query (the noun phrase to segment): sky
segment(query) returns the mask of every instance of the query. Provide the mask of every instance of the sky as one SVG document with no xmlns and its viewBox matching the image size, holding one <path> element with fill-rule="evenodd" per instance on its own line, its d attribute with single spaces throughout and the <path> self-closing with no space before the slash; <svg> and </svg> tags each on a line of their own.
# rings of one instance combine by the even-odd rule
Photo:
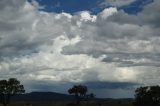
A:
<svg viewBox="0 0 160 106">
<path fill-rule="evenodd" d="M 134 91 L 137 87 L 151 85 L 160 85 L 160 30 L 160 0 L 0 0 L 0 79 L 17 78 L 24 85 L 26 92 L 39 91 L 53 91 L 67 94 L 67 90 L 75 84 L 83 84 L 87 86 L 90 92 L 95 93 L 97 97 L 106 98 L 134 98 Z"/>
</svg>

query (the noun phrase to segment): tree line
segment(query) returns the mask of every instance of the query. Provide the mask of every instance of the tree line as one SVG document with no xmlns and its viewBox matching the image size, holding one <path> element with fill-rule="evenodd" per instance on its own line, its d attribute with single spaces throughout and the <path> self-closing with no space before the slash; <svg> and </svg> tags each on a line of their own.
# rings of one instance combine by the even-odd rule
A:
<svg viewBox="0 0 160 106">
<path fill-rule="evenodd" d="M 160 86 L 156 85 L 158 86 L 150 86 L 140 87 L 135 90 L 135 99 L 133 103 L 134 106 L 160 106 Z M 21 94 L 25 93 L 25 91 L 24 87 L 20 82 L 20 81 L 15 78 L 11 78 L 7 80 L 0 80 L 0 103 L 4 105 L 4 106 L 8 106 L 6 105 L 9 104 L 10 100 L 10 98 L 16 94 Z M 93 100 L 95 97 L 95 95 L 93 93 L 87 94 L 88 91 L 87 86 L 83 85 L 74 85 L 74 86 L 68 89 L 68 93 L 72 95 L 74 95 L 76 102 L 77 106 L 81 101 Z"/>
</svg>

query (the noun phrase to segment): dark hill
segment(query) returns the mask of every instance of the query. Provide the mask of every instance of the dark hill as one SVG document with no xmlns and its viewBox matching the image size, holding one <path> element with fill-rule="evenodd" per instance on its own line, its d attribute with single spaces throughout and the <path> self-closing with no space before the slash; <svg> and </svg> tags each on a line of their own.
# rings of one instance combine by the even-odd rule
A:
<svg viewBox="0 0 160 106">
<path fill-rule="evenodd" d="M 56 101 L 71 101 L 75 100 L 74 96 L 69 95 L 65 94 L 58 93 L 52 92 L 30 92 L 32 93 L 20 94 L 16 95 L 12 97 L 11 96 L 11 101 L 26 101 L 41 102 Z M 107 102 L 114 101 L 133 101 L 133 100 L 132 98 L 120 99 L 104 98 L 105 99 L 99 98 L 95 98 L 97 99 L 93 99 L 100 102 L 109 101 Z"/>
<path fill-rule="evenodd" d="M 74 100 L 74 96 L 70 96 L 70 95 L 63 94 L 52 92 L 30 92 L 32 93 L 20 94 L 16 95 L 11 98 L 11 101 L 67 101 Z"/>
</svg>

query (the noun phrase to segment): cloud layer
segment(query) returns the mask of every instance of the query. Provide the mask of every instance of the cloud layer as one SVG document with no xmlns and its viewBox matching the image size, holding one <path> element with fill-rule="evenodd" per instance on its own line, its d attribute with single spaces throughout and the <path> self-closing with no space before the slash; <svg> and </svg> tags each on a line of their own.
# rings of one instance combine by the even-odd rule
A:
<svg viewBox="0 0 160 106">
<path fill-rule="evenodd" d="M 101 2 L 102 7 L 103 5 L 106 6 L 114 6 L 118 7 L 128 5 L 134 2 L 135 1 L 137 0 L 105 0 L 102 4 Z"/>
<path fill-rule="evenodd" d="M 100 84 L 107 85 L 108 83 L 100 83 L 103 82 L 109 82 L 109 84 L 113 82 L 113 86 L 119 93 L 114 96 L 120 96 L 121 93 L 132 91 L 135 85 L 142 84 L 150 85 L 155 84 L 160 84 L 159 72 L 160 66 L 160 31 L 160 25 L 159 20 L 160 16 L 159 11 L 160 1 L 155 1 L 143 8 L 145 9 L 136 15 L 130 15 L 122 11 L 118 11 L 115 7 L 108 8 L 96 15 L 91 15 L 89 11 L 85 11 L 79 12 L 74 15 L 67 13 L 50 13 L 39 11 L 40 6 L 35 1 L 30 3 L 25 0 L 1 0 L 0 4 L 0 75 L 1 79 L 11 77 L 15 77 L 21 80 L 27 87 L 28 91 L 35 90 L 42 90 L 47 89 L 43 86 L 47 86 L 50 91 L 56 86 L 59 86 L 63 89 L 53 89 L 59 92 L 61 91 L 65 92 L 65 90 L 70 84 L 76 83 L 99 82 Z M 122 88 L 118 86 L 117 89 L 115 87 L 115 82 L 120 84 L 123 83 Z M 128 91 L 128 86 L 132 86 L 132 90 Z M 34 81 L 37 85 L 34 86 L 34 83 L 29 83 Z M 100 88 L 94 88 L 94 91 L 96 91 Z M 49 86 L 51 85 L 55 86 L 53 88 Z M 108 86 L 103 86 L 107 89 Z M 113 95 L 108 95 L 108 97 L 113 96 Z M 124 85 L 126 85 L 126 91 Z M 126 95 L 127 97 L 132 95 Z M 132 0 L 127 2 L 134 1 Z"/>
</svg>

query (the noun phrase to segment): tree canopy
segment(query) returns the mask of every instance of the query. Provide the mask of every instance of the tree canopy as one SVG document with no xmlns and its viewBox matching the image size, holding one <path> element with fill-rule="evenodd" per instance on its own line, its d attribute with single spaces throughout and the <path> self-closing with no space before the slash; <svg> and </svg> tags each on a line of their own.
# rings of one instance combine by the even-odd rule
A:
<svg viewBox="0 0 160 106">
<path fill-rule="evenodd" d="M 3 103 L 4 106 L 5 106 L 9 103 L 10 99 L 10 97 L 16 94 L 20 94 L 25 92 L 24 87 L 24 86 L 20 84 L 20 80 L 19 82 L 16 78 L 11 78 L 7 80 L 0 80 L 0 102 Z"/>
<path fill-rule="evenodd" d="M 136 89 L 135 94 L 136 92 L 135 97 L 135 101 L 134 105 L 137 106 L 160 106 L 160 86 L 147 86 L 145 87 L 141 87 Z"/>
<path fill-rule="evenodd" d="M 78 105 L 80 101 L 86 97 L 87 90 L 88 92 L 87 86 L 83 85 L 74 85 L 73 87 L 68 90 L 69 95 L 70 94 L 74 94 L 75 96 L 76 102 Z"/>
</svg>

